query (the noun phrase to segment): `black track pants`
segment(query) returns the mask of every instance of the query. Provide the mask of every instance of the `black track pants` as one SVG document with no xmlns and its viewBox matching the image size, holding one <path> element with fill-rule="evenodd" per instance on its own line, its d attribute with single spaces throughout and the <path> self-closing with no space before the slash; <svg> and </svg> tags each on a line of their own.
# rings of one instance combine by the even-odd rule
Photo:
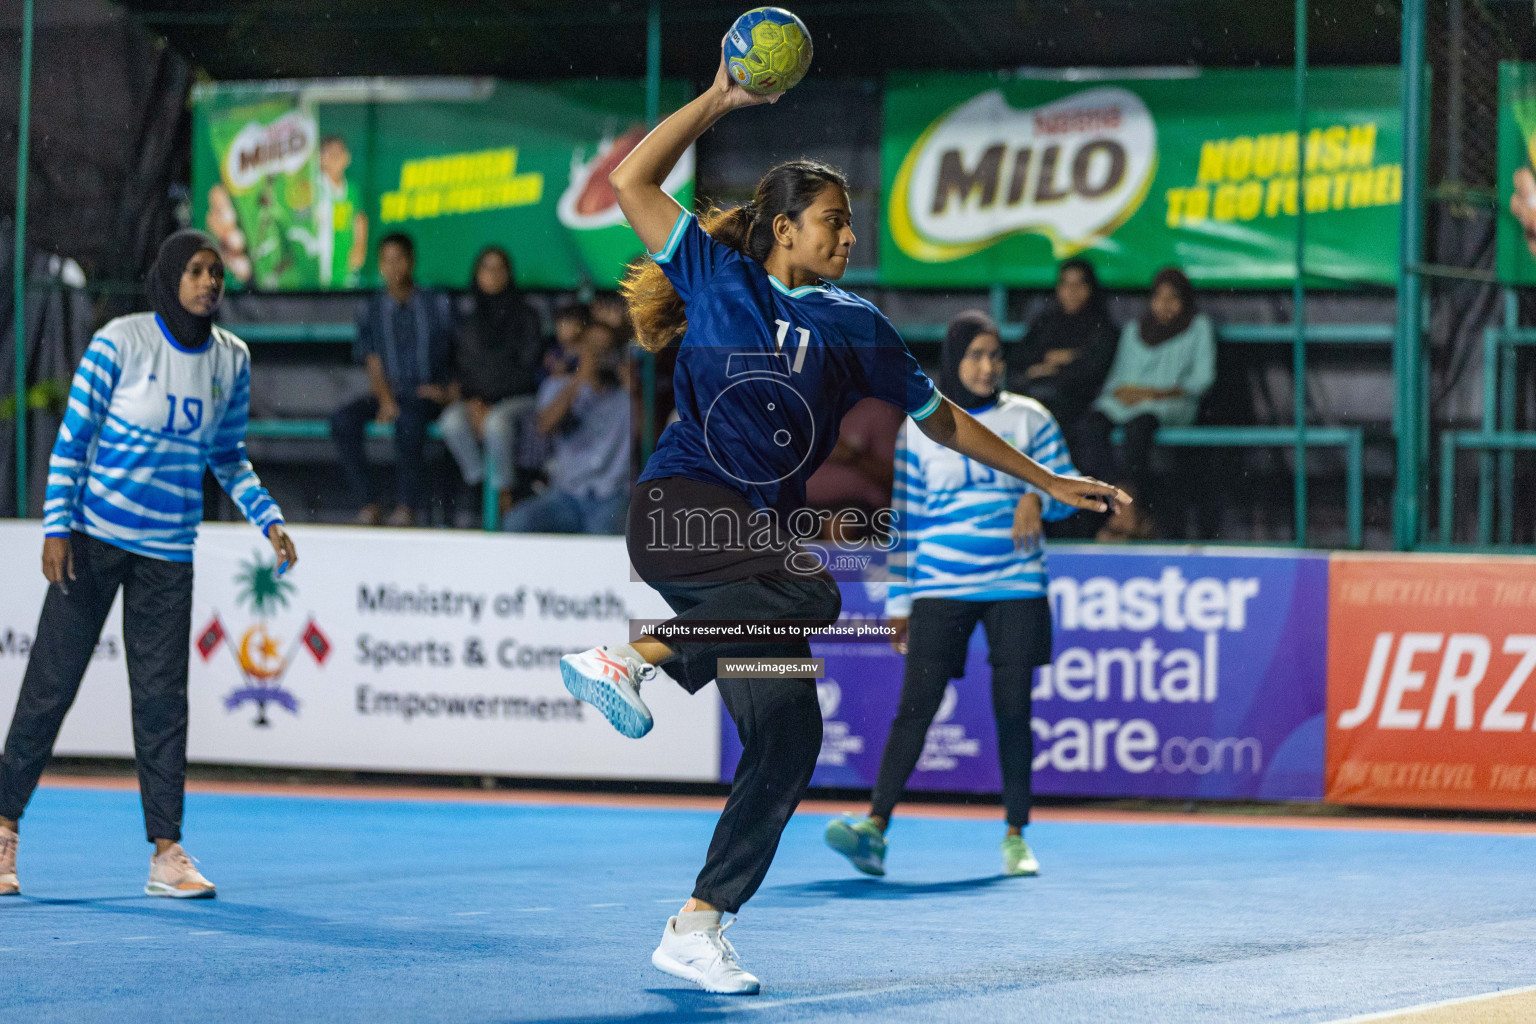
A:
<svg viewBox="0 0 1536 1024">
<path fill-rule="evenodd" d="M 1028 824 L 1031 801 L 1033 738 L 1031 727 L 1032 668 L 1051 660 L 1051 626 L 1049 608 L 1044 597 L 1018 600 L 978 602 L 944 599 L 917 599 L 909 621 L 909 644 L 899 708 L 885 747 L 870 812 L 888 820 L 921 756 L 927 733 L 942 702 L 948 681 L 963 675 L 968 641 L 979 620 L 985 629 L 992 672 L 992 700 L 997 729 L 1007 824 L 1022 827 Z"/>
<path fill-rule="evenodd" d="M 835 581 L 824 571 L 796 571 L 790 565 L 810 564 L 790 560 L 800 550 L 792 539 L 781 537 L 763 549 L 747 551 L 729 541 L 746 536 L 741 530 L 756 510 L 731 491 L 697 481 L 671 478 L 638 484 L 631 502 L 628 529 L 629 552 L 637 573 L 666 599 L 680 621 L 750 621 L 799 618 L 826 625 L 838 619 L 842 597 Z M 781 835 L 810 782 L 822 739 L 822 720 L 813 679 L 744 679 L 718 681 L 718 689 L 743 743 L 743 753 L 692 895 L 732 914 L 756 892 L 772 863 Z M 716 678 L 716 660 L 723 657 L 810 658 L 810 643 L 717 642 L 669 642 L 678 656 L 660 666 L 691 694 Z M 699 516 L 700 528 L 685 543 L 674 526 L 690 512 Z M 703 524 L 711 514 L 714 532 L 706 536 Z"/>
<path fill-rule="evenodd" d="M 49 586 L 0 764 L 0 817 L 20 819 L 49 759 L 64 718 L 73 703 L 119 587 L 124 599 L 124 640 L 131 699 L 135 759 L 148 838 L 180 841 L 186 772 L 187 690 L 193 572 L 193 564 L 143 557 L 77 532 L 70 536 L 76 579 L 69 581 L 67 595 L 57 586 Z"/>
</svg>

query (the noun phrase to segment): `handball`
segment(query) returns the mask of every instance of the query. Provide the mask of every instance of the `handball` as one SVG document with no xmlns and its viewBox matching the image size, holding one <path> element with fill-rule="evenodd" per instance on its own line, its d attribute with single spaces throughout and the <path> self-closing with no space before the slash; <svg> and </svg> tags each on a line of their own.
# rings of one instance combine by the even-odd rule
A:
<svg viewBox="0 0 1536 1024">
<path fill-rule="evenodd" d="M 813 54 L 812 41 L 804 23 L 790 11 L 774 7 L 760 7 L 748 11 L 736 19 L 725 37 L 724 54 L 728 73 L 734 82 L 750 93 L 761 96 L 774 96 L 791 88 L 801 80 L 809 68 Z"/>
</svg>

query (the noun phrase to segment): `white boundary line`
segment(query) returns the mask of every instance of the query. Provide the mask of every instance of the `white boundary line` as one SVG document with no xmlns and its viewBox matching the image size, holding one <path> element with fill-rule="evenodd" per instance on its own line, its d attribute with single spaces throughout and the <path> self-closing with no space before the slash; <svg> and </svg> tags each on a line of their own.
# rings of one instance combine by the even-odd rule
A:
<svg viewBox="0 0 1536 1024">
<path fill-rule="evenodd" d="M 1536 993 L 1536 985 L 1529 985 L 1497 991 L 1461 997 L 1385 1011 L 1339 1019 L 1327 1022 L 1325 1024 L 1365 1024 L 1371 1022 L 1386 1020 L 1403 1015 L 1424 1012 L 1464 1004 L 1483 1001 L 1514 995 Z"/>
</svg>

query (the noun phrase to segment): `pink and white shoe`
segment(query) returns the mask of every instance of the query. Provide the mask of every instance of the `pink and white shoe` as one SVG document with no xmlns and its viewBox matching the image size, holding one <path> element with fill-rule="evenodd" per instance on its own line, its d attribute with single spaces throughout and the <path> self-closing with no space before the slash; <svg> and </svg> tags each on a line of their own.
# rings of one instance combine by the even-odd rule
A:
<svg viewBox="0 0 1536 1024">
<path fill-rule="evenodd" d="M 174 844 L 165 851 L 152 856 L 149 878 L 144 891 L 149 895 L 176 898 L 213 898 L 216 894 L 216 887 L 198 871 L 194 861 L 179 844 Z"/>
<path fill-rule="evenodd" d="M 0 826 L 0 896 L 19 895 L 20 891 L 16 868 L 19 837 L 16 831 Z"/>
<path fill-rule="evenodd" d="M 657 669 L 643 661 L 618 654 L 604 648 L 594 648 L 581 653 L 564 656 L 559 663 L 565 688 L 575 697 L 597 708 L 622 735 L 631 738 L 640 738 L 650 731 L 654 723 L 653 717 L 639 694 L 640 684 L 655 676 Z"/>
</svg>

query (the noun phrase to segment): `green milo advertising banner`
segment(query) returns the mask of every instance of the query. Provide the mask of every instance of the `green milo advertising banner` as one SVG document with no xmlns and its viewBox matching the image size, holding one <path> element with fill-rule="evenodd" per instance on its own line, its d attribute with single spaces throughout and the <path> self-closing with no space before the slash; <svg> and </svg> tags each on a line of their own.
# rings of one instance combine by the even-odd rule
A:
<svg viewBox="0 0 1536 1024">
<path fill-rule="evenodd" d="M 1499 103 L 1497 149 L 1499 203 L 1496 236 L 1496 266 L 1498 279 L 1506 284 L 1523 285 L 1536 284 L 1536 64 L 1521 62 L 1501 62 L 1499 69 Z"/>
<path fill-rule="evenodd" d="M 1305 208 L 1306 273 L 1340 282 L 1393 283 L 1397 276 L 1402 137 L 1397 68 L 1317 68 L 1308 74 L 1308 132 L 1299 139 L 1289 70 L 1216 70 L 1161 77 L 1071 81 L 1004 75 L 897 74 L 888 78 L 884 104 L 880 273 L 882 283 L 897 286 L 1050 286 L 1058 261 L 1079 253 L 1091 259 L 1106 286 L 1144 287 L 1161 266 L 1180 265 L 1198 285 L 1287 288 L 1293 280 L 1297 210 Z"/>
<path fill-rule="evenodd" d="M 378 239 L 394 231 L 409 234 L 417 244 L 417 280 L 428 286 L 465 288 L 475 255 L 486 245 L 503 245 L 513 256 L 520 286 L 531 288 L 613 287 L 642 247 L 622 217 L 606 175 L 644 136 L 644 88 L 638 80 L 525 85 L 484 79 L 383 80 L 215 84 L 195 89 L 193 110 L 193 222 L 218 238 L 225 250 L 231 285 L 262 290 L 358 289 L 377 286 L 373 249 Z M 691 149 L 666 182 L 666 189 L 691 209 L 694 159 Z M 668 82 L 661 95 L 664 110 L 684 102 L 684 86 Z"/>
</svg>

